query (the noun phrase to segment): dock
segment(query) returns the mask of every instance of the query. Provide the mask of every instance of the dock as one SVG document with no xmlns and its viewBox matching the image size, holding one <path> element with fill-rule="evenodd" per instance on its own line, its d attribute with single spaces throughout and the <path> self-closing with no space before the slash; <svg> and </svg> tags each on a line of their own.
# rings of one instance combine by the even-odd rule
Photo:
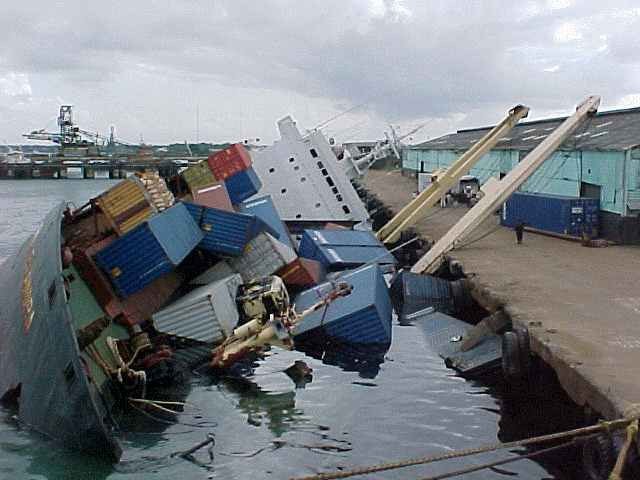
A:
<svg viewBox="0 0 640 480">
<path fill-rule="evenodd" d="M 640 360 L 640 294 L 637 286 L 640 281 L 640 246 L 610 246 L 606 248 L 587 248 L 577 242 L 525 231 L 523 245 L 516 245 L 514 230 L 499 225 L 499 216 L 492 216 L 448 255 L 462 264 L 464 271 L 482 294 L 485 304 L 502 306 L 515 325 L 526 326 L 530 331 L 532 351 L 546 362 L 556 373 L 561 384 L 571 398 L 579 405 L 606 418 L 618 418 L 640 403 L 640 387 L 635 376 Z M 396 212 L 410 200 L 417 187 L 416 178 L 402 176 L 400 171 L 379 171 L 369 170 L 364 184 Z M 437 240 L 468 211 L 466 206 L 434 209 L 416 225 L 418 232 L 428 240 Z"/>
</svg>

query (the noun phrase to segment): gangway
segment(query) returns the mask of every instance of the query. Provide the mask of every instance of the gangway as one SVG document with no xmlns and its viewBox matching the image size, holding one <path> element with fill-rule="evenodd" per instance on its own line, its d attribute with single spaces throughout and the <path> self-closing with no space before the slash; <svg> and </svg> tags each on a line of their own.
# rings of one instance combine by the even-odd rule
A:
<svg viewBox="0 0 640 480">
<path fill-rule="evenodd" d="M 401 231 L 414 224 L 421 218 L 425 216 L 428 210 L 441 198 L 490 150 L 521 120 L 528 115 L 529 107 L 518 105 L 509 111 L 507 117 L 496 126 L 456 160 L 445 172 L 441 174 L 423 191 L 377 232 L 378 238 L 384 243 L 391 243 L 399 240 Z"/>
<path fill-rule="evenodd" d="M 437 269 L 439 260 L 485 220 L 521 185 L 534 173 L 537 169 L 562 143 L 579 126 L 590 116 L 596 113 L 600 102 L 600 96 L 590 96 L 577 107 L 575 113 L 568 118 L 522 160 L 500 181 L 494 179 L 483 187 L 485 194 L 473 208 L 465 215 L 442 237 L 430 249 L 410 270 L 414 273 L 430 273 Z"/>
</svg>

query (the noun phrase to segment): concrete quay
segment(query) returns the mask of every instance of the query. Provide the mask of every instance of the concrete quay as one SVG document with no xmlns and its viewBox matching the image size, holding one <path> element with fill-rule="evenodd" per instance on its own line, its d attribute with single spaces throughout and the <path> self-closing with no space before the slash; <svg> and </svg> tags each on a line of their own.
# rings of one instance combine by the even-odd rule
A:
<svg viewBox="0 0 640 480">
<path fill-rule="evenodd" d="M 530 330 L 533 351 L 555 370 L 562 386 L 577 404 L 591 409 L 606 418 L 618 418 L 640 403 L 640 383 L 637 376 L 640 371 L 640 246 L 610 246 L 606 248 L 587 248 L 576 242 L 525 231 L 523 245 L 516 245 L 514 231 L 500 226 L 498 216 L 489 219 L 454 251 L 450 252 L 450 257 L 462 263 L 465 272 L 480 290 L 488 303 L 501 305 L 514 324 L 526 326 Z M 380 171 L 370 170 L 363 184 L 396 212 L 411 199 L 416 187 L 416 179 L 402 176 L 399 171 Z M 416 227 L 425 238 L 436 240 L 467 212 L 466 206 L 432 210 Z"/>
</svg>

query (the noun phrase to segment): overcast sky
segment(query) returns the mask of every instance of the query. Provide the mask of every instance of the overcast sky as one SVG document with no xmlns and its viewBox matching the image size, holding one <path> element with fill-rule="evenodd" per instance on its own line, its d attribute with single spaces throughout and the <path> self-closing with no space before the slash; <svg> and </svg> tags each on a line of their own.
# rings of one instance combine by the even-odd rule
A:
<svg viewBox="0 0 640 480">
<path fill-rule="evenodd" d="M 116 125 L 117 136 L 126 140 L 159 143 L 189 140 L 232 141 L 258 137 L 268 143 L 277 137 L 275 121 L 290 113 L 302 128 L 312 128 L 345 110 L 353 109 L 322 130 L 340 140 L 380 139 L 387 124 L 399 125 L 401 132 L 426 122 L 426 127 L 412 139 L 416 142 L 458 129 L 499 122 L 510 107 L 521 102 L 531 107 L 530 118 L 569 113 L 588 93 L 603 96 L 601 110 L 640 105 L 640 9 L 637 2 L 552 0 L 536 2 L 516 1 L 357 0 L 149 1 L 26 0 L 1 2 L 0 44 L 0 141 L 20 142 L 22 133 L 41 128 L 54 129 L 59 104 L 74 104 L 77 122 L 85 129 L 107 134 L 110 125 Z"/>
</svg>

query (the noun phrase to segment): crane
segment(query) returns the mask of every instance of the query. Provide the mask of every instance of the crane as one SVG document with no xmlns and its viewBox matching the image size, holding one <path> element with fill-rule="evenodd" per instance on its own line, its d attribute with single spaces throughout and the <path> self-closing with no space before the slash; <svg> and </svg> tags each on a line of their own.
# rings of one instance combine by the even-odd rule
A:
<svg viewBox="0 0 640 480">
<path fill-rule="evenodd" d="M 414 273 L 432 272 L 437 268 L 438 262 L 444 255 L 458 244 L 462 239 L 466 237 L 497 209 L 499 205 L 506 201 L 508 197 L 534 173 L 537 169 L 562 143 L 577 128 L 590 116 L 596 113 L 600 102 L 600 96 L 589 96 L 582 103 L 578 105 L 574 114 L 568 118 L 540 143 L 501 180 L 495 180 L 488 182 L 484 185 L 485 194 L 476 205 L 453 226 L 443 237 L 439 239 L 423 257 L 415 263 L 411 270 Z"/>
<path fill-rule="evenodd" d="M 495 146 L 497 142 L 509 132 L 520 120 L 528 115 L 529 107 L 518 105 L 508 112 L 507 117 L 503 120 L 455 161 L 447 170 L 440 174 L 429 186 L 407 205 L 376 233 L 378 237 L 383 243 L 392 243 L 398 239 L 402 230 L 416 223 L 419 218 L 424 216 L 429 209 L 444 195 L 490 150 Z"/>
</svg>

